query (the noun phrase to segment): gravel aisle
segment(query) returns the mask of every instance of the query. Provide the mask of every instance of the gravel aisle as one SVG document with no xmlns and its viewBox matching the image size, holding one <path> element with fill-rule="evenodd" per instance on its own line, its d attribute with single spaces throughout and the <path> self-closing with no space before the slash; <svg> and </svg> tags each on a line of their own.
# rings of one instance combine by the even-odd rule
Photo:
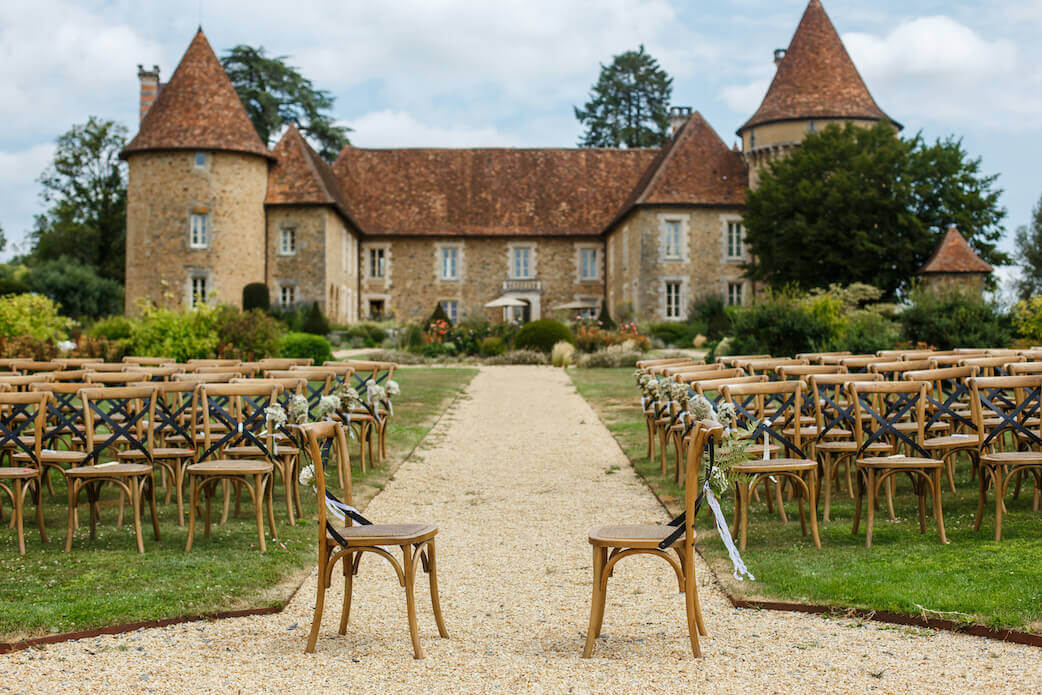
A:
<svg viewBox="0 0 1042 695">
<path fill-rule="evenodd" d="M 302 654 L 314 600 L 314 578 L 309 579 L 283 614 L 185 625 L 68 643 L 0 657 L 0 692 L 444 692 L 798 692 L 817 691 L 936 692 L 940 691 L 1037 692 L 1042 690 L 1042 654 L 1038 649 L 963 636 L 793 614 L 734 610 L 707 580 L 707 568 L 699 564 L 702 602 L 710 636 L 702 641 L 706 659 L 691 659 L 683 616 L 683 599 L 667 564 L 655 558 L 632 558 L 619 564 L 609 587 L 604 633 L 590 661 L 580 659 L 590 600 L 591 553 L 584 534 L 594 523 L 664 521 L 665 513 L 635 475 L 612 438 L 561 371 L 543 367 L 483 368 L 464 397 L 432 432 L 427 444 L 370 505 L 366 515 L 377 521 L 436 521 L 442 604 L 451 640 L 438 639 L 425 584 L 416 584 L 425 661 L 412 660 L 402 592 L 386 564 L 370 555 L 362 563 L 347 637 L 336 636 L 341 589 L 335 580 L 315 656 Z"/>
</svg>

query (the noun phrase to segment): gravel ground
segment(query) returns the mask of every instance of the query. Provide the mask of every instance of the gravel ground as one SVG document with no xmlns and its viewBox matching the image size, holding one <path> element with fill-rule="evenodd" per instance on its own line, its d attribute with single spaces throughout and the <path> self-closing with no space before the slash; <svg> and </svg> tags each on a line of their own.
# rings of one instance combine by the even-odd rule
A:
<svg viewBox="0 0 1042 695">
<path fill-rule="evenodd" d="M 585 538 L 588 527 L 603 522 L 664 522 L 665 513 L 633 473 L 620 449 L 562 371 L 544 367 L 485 367 L 426 443 L 367 508 L 367 517 L 380 521 L 435 521 L 439 523 L 438 558 L 442 604 L 451 639 L 438 639 L 425 584 L 417 583 L 421 636 L 427 659 L 412 660 L 403 593 L 384 562 L 368 555 L 358 578 L 348 635 L 336 636 L 340 590 L 335 581 L 315 656 L 303 653 L 313 607 L 315 578 L 309 578 L 292 603 L 279 615 L 190 624 L 67 643 L 0 657 L 0 692 L 439 692 L 785 692 L 1037 692 L 1042 691 L 1042 656 L 1038 649 L 954 634 L 805 615 L 734 609 L 709 581 L 707 568 L 699 562 L 700 589 L 709 636 L 703 639 L 704 660 L 690 657 L 683 611 L 672 570 L 657 558 L 632 558 L 619 564 L 609 586 L 604 631 L 591 660 L 580 660 L 590 601 L 591 552 Z"/>
</svg>

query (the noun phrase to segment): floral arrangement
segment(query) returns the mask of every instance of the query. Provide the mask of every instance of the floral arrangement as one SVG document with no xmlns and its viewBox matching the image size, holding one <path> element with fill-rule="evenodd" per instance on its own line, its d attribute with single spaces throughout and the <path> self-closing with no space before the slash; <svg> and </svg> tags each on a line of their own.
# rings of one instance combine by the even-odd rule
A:
<svg viewBox="0 0 1042 695">
<path fill-rule="evenodd" d="M 442 319 L 437 319 L 428 323 L 426 330 L 426 334 L 429 342 L 434 343 L 441 343 L 452 328 L 448 322 Z"/>
</svg>

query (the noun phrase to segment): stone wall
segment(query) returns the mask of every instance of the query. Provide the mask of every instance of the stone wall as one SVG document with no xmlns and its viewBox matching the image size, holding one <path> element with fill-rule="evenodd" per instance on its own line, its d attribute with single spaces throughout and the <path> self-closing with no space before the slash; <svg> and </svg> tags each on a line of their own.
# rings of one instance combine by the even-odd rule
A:
<svg viewBox="0 0 1042 695">
<path fill-rule="evenodd" d="M 932 272 L 920 274 L 920 281 L 923 289 L 935 292 L 942 293 L 954 290 L 959 290 L 970 293 L 982 294 L 986 288 L 987 273 L 943 273 Z"/>
<path fill-rule="evenodd" d="M 677 282 L 681 285 L 680 318 L 686 318 L 691 301 L 706 295 L 727 296 L 728 283 L 741 283 L 743 299 L 748 302 L 752 291 L 751 283 L 742 279 L 741 263 L 748 257 L 727 258 L 727 222 L 741 222 L 742 208 L 690 208 L 644 207 L 631 214 L 608 235 L 607 242 L 608 273 L 607 300 L 613 317 L 630 313 L 638 320 L 667 320 L 665 290 L 666 282 Z M 665 246 L 666 225 L 670 220 L 680 223 L 681 239 L 679 253 L 674 257 L 667 257 Z"/>
<path fill-rule="evenodd" d="M 205 166 L 196 166 L 194 151 L 137 152 L 130 156 L 127 200 L 126 309 L 132 313 L 139 298 L 148 298 L 162 306 L 179 307 L 191 304 L 191 277 L 206 277 L 207 300 L 241 306 L 242 289 L 246 284 L 263 280 L 265 275 L 265 212 L 263 203 L 267 185 L 268 161 L 263 157 L 229 152 L 206 152 Z M 190 218 L 191 213 L 208 214 L 208 241 L 206 249 L 189 248 Z"/>
<path fill-rule="evenodd" d="M 578 299 L 600 301 L 604 292 L 604 246 L 601 237 L 511 237 L 507 238 L 441 237 L 371 237 L 361 244 L 360 271 L 361 317 L 367 317 L 370 299 L 384 299 L 386 310 L 400 320 L 411 320 L 427 317 L 439 301 L 450 300 L 458 302 L 460 317 L 474 312 L 495 319 L 502 318 L 502 310 L 484 308 L 483 304 L 504 294 L 504 282 L 510 279 L 510 251 L 515 246 L 531 246 L 532 283 L 520 282 L 509 293 L 529 300 L 543 318 L 554 314 L 552 307 Z M 579 249 L 584 247 L 597 249 L 598 278 L 584 282 L 579 276 Z M 455 247 L 458 254 L 458 280 L 442 279 L 439 266 L 442 247 Z M 386 261 L 385 278 L 370 278 L 369 254 L 370 249 L 384 249 Z"/>
</svg>

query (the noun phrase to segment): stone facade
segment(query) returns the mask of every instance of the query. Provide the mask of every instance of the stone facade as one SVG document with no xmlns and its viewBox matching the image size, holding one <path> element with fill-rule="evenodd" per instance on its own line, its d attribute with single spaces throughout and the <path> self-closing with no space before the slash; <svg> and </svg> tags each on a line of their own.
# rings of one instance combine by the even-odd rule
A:
<svg viewBox="0 0 1042 695">
<path fill-rule="evenodd" d="M 127 312 L 134 312 L 137 299 L 147 298 L 162 306 L 178 307 L 192 304 L 193 277 L 203 279 L 207 301 L 241 306 L 242 287 L 265 278 L 265 211 L 263 203 L 267 189 L 268 163 L 264 157 L 232 152 L 159 151 L 130 154 L 127 200 L 126 284 Z M 205 231 L 192 248 L 192 215 L 204 218 Z M 203 155 L 198 165 L 197 154 Z"/>
</svg>

